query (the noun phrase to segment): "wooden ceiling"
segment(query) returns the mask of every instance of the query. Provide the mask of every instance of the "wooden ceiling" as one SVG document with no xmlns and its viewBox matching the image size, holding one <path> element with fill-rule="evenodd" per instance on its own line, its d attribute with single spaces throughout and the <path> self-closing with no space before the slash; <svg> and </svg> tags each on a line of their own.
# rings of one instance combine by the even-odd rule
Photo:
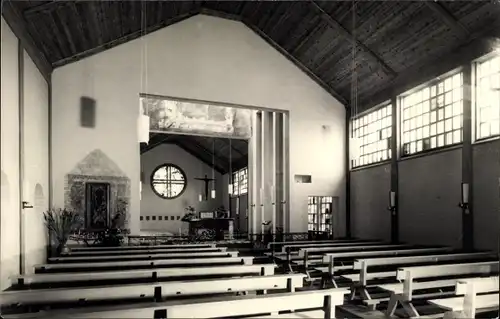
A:
<svg viewBox="0 0 500 319">
<path fill-rule="evenodd" d="M 500 26 L 500 3 L 496 1 L 356 1 L 320 1 L 311 0 L 303 1 L 45 1 L 11 0 L 4 3 L 4 17 L 12 28 L 26 31 L 27 42 L 31 42 L 42 54 L 39 60 L 45 60 L 49 68 L 55 68 L 102 51 L 198 14 L 203 13 L 241 21 L 293 62 L 319 84 L 347 106 L 351 105 L 353 78 L 357 80 L 355 98 L 361 108 L 369 107 L 386 99 L 397 90 L 401 90 L 430 76 L 435 76 L 447 67 L 454 67 L 491 49 L 487 41 L 498 38 Z M 357 52 L 355 67 L 352 60 L 353 48 Z"/>
<path fill-rule="evenodd" d="M 141 155 L 162 144 L 174 144 L 178 146 L 207 165 L 214 168 L 218 172 L 223 174 L 243 168 L 248 165 L 248 141 L 241 139 L 233 139 L 210 137 L 197 136 L 154 133 L 150 133 L 150 139 L 148 144 L 142 143 L 140 147 Z"/>
</svg>

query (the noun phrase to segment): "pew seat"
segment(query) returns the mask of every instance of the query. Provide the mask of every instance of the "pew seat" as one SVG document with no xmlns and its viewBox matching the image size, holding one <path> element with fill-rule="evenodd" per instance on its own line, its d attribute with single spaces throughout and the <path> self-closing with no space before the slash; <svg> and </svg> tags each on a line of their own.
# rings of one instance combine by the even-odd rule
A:
<svg viewBox="0 0 500 319">
<path fill-rule="evenodd" d="M 295 312 L 278 314 L 263 316 L 259 316 L 255 317 L 255 316 L 249 317 L 247 318 L 258 319 L 271 319 L 275 318 L 286 319 L 316 319 L 323 318 L 324 316 L 324 311 L 322 310 L 313 310 L 311 311 L 307 311 Z"/>
<path fill-rule="evenodd" d="M 150 269 L 142 270 L 108 271 L 90 272 L 51 273 L 43 274 L 39 274 L 16 276 L 14 284 L 19 286 L 35 284 L 50 284 L 78 282 L 84 282 L 104 280 L 143 279 L 156 279 L 164 277 L 179 277 L 211 275 L 235 275 L 255 273 L 260 273 L 264 275 L 273 275 L 276 267 L 278 267 L 274 264 L 263 264 L 259 265 L 234 265 L 226 266 L 204 267 L 176 268 L 169 268 L 149 270 Z"/>
<path fill-rule="evenodd" d="M 157 249 L 187 249 L 192 248 L 190 249 L 209 248 L 215 248 L 217 244 L 172 244 L 170 245 L 150 245 L 128 246 L 106 247 L 102 246 L 80 247 L 74 247 L 69 250 L 72 252 L 82 252 L 105 251 L 117 251 L 138 250 L 142 250 L 146 249 L 150 250 Z"/>
<path fill-rule="evenodd" d="M 451 297 L 453 298 L 438 299 L 434 299 L 428 300 L 428 302 L 448 311 L 457 312 L 464 310 L 464 297 Z M 500 297 L 498 293 L 484 294 L 486 295 L 479 295 L 475 297 L 475 305 L 476 309 L 482 309 L 495 308 L 499 306 L 499 299 Z"/>
<path fill-rule="evenodd" d="M 225 247 L 221 247 L 217 248 L 213 247 L 195 247 L 181 248 L 177 247 L 175 248 L 165 248 L 149 249 L 149 248 L 130 250 L 113 250 L 107 251 L 103 250 L 91 251 L 70 251 L 66 253 L 62 253 L 61 256 L 65 257 L 94 256 L 126 255 L 148 254 L 175 253 L 192 253 L 196 252 L 219 251 L 225 251 L 228 249 Z"/>
<path fill-rule="evenodd" d="M 5 319 L 22 318 L 48 318 L 52 319 L 67 318 L 186 318 L 213 318 L 260 315 L 270 315 L 274 317 L 279 311 L 324 309 L 323 313 L 329 315 L 324 315 L 318 318 L 335 318 L 335 307 L 344 303 L 344 296 L 350 291 L 340 288 L 331 289 L 312 290 L 286 293 L 281 293 L 265 295 L 252 295 L 228 297 L 204 298 L 193 300 L 178 300 L 137 305 L 115 306 L 102 307 L 104 306 L 89 307 L 82 309 L 43 311 L 17 315 L 6 315 Z"/>
<path fill-rule="evenodd" d="M 298 288 L 303 287 L 303 282 L 306 277 L 306 274 L 288 274 L 284 275 L 262 276 L 255 276 L 235 278 L 224 278 L 184 281 L 178 281 L 154 283 L 99 286 L 76 288 L 37 289 L 13 291 L 7 291 L 0 293 L 0 305 L 24 305 L 49 304 L 71 302 L 114 300 L 138 298 L 152 298 L 159 299 L 170 296 L 211 294 L 262 290 L 287 289 L 294 291 Z"/>
</svg>

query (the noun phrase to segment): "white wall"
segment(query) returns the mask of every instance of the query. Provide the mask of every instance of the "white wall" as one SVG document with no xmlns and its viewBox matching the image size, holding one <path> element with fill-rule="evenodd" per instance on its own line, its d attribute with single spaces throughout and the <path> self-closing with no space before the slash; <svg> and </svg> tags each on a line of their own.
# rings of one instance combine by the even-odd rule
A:
<svg viewBox="0 0 500 319">
<path fill-rule="evenodd" d="M 342 105 L 267 43 L 241 23 L 202 15 L 198 15 L 187 20 L 78 62 L 56 69 L 53 75 L 53 122 L 58 124 L 53 126 L 53 176 L 54 204 L 63 205 L 64 175 L 91 150 L 100 148 L 128 174 L 132 184 L 131 212 L 139 212 L 139 157 L 137 141 L 136 122 L 138 111 L 138 93 L 145 93 L 259 106 L 290 111 L 290 174 L 312 174 L 313 184 L 291 185 L 291 208 L 292 212 L 291 231 L 303 231 L 307 230 L 307 195 L 320 195 L 341 196 L 341 211 L 345 212 L 344 201 L 345 190 L 344 141 L 345 110 Z M 79 127 L 79 99 L 83 94 L 97 99 L 96 127 L 91 129 Z M 139 215 L 135 214 L 131 222 L 132 233 L 139 230 Z M 321 128 L 324 124 L 331 128 L 326 136 Z M 141 53 L 148 55 L 146 59 L 141 60 Z M 141 72 L 148 76 L 141 77 Z"/>
<path fill-rule="evenodd" d="M 19 212 L 20 208 L 19 179 L 19 112 L 18 57 L 18 41 L 2 17 L 1 22 L 1 139 L 1 169 L 2 173 L 1 204 L 1 229 L 0 252 L 1 256 L 0 269 L 0 288 L 5 289 L 8 284 L 8 277 L 19 273 L 19 256 L 20 252 L 19 233 Z"/>
<path fill-rule="evenodd" d="M 216 183 L 216 198 L 205 201 L 199 202 L 198 195 L 204 193 L 204 182 L 193 179 L 196 178 L 201 178 L 205 175 L 212 179 L 212 168 L 186 152 L 177 146 L 172 144 L 163 144 L 141 155 L 141 168 L 144 174 L 144 182 L 142 188 L 142 196 L 140 204 L 143 221 L 141 221 L 141 230 L 156 230 L 164 232 L 178 233 L 180 227 L 185 228 L 187 224 L 177 219 L 177 216 L 184 216 L 186 206 L 192 206 L 198 211 L 212 211 L 223 205 L 227 208 L 227 204 L 223 203 L 223 197 L 227 198 L 227 185 L 225 188 L 221 174 L 216 171 L 214 176 Z M 187 183 L 185 191 L 177 198 L 168 200 L 161 198 L 152 191 L 150 179 L 154 169 L 165 163 L 175 164 L 181 168 L 186 175 Z M 146 222 L 146 216 L 150 216 L 150 220 Z M 152 220 L 151 216 L 156 216 L 156 221 Z M 162 221 L 159 221 L 158 216 L 163 216 Z M 171 220 L 170 216 L 175 216 L 175 220 Z M 209 186 L 212 190 L 212 181 Z M 166 216 L 169 220 L 164 220 Z M 225 196 L 222 192 L 226 192 Z"/>
<path fill-rule="evenodd" d="M 48 168 L 49 155 L 48 150 L 48 84 L 26 52 L 24 56 L 24 145 L 24 180 L 27 186 L 23 187 L 23 199 L 35 207 L 23 210 L 25 243 L 25 266 L 26 272 L 31 273 L 35 264 L 39 264 L 45 261 L 46 255 L 47 233 L 44 223 L 43 212 L 47 210 L 48 206 L 49 177 Z"/>
<path fill-rule="evenodd" d="M 24 232 L 24 268 L 26 273 L 33 273 L 33 265 L 45 262 L 46 254 L 46 229 L 43 222 L 43 212 L 47 209 L 49 180 L 48 167 L 49 156 L 48 151 L 48 85 L 27 53 L 23 52 L 24 71 L 23 94 L 24 107 L 23 126 L 23 143 L 24 155 L 22 159 L 24 172 L 22 194 L 20 194 L 19 137 L 19 75 L 18 40 L 2 17 L 1 27 L 1 179 L 0 254 L 1 258 L 0 267 L 0 289 L 5 289 L 9 284 L 8 277 L 19 274 L 20 250 L 20 201 L 27 201 L 35 208 L 23 210 Z"/>
</svg>

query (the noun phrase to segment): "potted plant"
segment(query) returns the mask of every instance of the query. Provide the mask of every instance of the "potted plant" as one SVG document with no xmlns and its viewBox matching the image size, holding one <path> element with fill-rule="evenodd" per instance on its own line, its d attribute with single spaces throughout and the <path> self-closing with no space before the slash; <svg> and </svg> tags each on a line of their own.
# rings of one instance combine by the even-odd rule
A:
<svg viewBox="0 0 500 319">
<path fill-rule="evenodd" d="M 123 242 L 124 238 L 128 233 L 128 231 L 125 227 L 127 218 L 127 213 L 128 201 L 124 199 L 118 199 L 116 206 L 116 211 L 111 220 L 111 225 L 98 233 L 97 245 L 109 247 L 121 246 Z"/>
<path fill-rule="evenodd" d="M 182 218 L 181 221 L 187 222 L 197 218 L 195 211 L 195 208 L 191 206 L 189 206 L 185 208 L 185 214 Z"/>
<path fill-rule="evenodd" d="M 76 230 L 80 223 L 80 219 L 78 215 L 71 211 L 64 209 L 50 209 L 44 213 L 44 217 L 45 223 L 49 233 L 49 238 L 54 238 L 57 244 L 56 249 L 57 254 L 68 251 L 68 249 L 66 245 L 68 240 L 71 233 Z"/>
</svg>

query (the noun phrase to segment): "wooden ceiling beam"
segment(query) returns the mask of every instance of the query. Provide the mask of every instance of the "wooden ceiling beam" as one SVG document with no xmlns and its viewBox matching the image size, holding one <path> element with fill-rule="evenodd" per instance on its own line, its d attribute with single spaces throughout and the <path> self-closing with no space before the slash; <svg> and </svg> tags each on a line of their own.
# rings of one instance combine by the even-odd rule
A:
<svg viewBox="0 0 500 319">
<path fill-rule="evenodd" d="M 354 38 L 352 34 L 345 28 L 319 5 L 313 0 L 309 0 L 309 2 L 312 6 L 321 16 L 328 25 L 339 32 L 351 45 L 355 45 L 374 59 L 375 59 L 385 73 L 390 76 L 393 77 L 397 76 L 397 73 L 377 54 L 360 41 Z"/>
<path fill-rule="evenodd" d="M 258 35 L 290 61 L 313 80 L 347 108 L 348 104 L 346 98 L 341 95 L 335 91 L 328 85 L 310 69 L 301 62 L 286 50 L 278 44 L 266 34 L 247 19 L 240 17 L 240 16 L 206 8 L 201 8 L 200 13 L 207 15 L 243 22 L 243 23 Z"/>
<path fill-rule="evenodd" d="M 209 161 L 207 160 L 191 149 L 187 147 L 186 147 L 183 142 L 178 141 L 173 142 L 173 143 L 191 155 L 205 164 L 210 167 L 212 167 L 218 172 L 222 174 L 223 174 L 227 173 L 227 169 L 225 169 L 217 164 L 213 164 Z"/>
<path fill-rule="evenodd" d="M 54 0 L 56 1 L 52 1 L 48 2 L 28 8 L 28 9 L 24 10 L 23 15 L 28 18 L 34 16 L 34 15 L 50 13 L 56 10 L 60 7 L 62 7 L 72 3 L 75 1 L 59 0 Z"/>
<path fill-rule="evenodd" d="M 2 15 L 13 32 L 20 41 L 22 46 L 31 58 L 42 75 L 49 84 L 51 83 L 51 75 L 53 68 L 46 57 L 37 46 L 27 27 L 26 21 L 23 17 L 23 14 L 15 7 L 15 3 L 12 1 L 3 1 L 1 5 L 2 7 Z"/>
<path fill-rule="evenodd" d="M 435 13 L 439 19 L 440 18 L 459 38 L 468 38 L 470 35 L 470 31 L 461 23 L 442 5 L 436 1 L 424 1 L 425 5 Z"/>
<path fill-rule="evenodd" d="M 142 147 L 141 148 L 141 155 L 153 149 L 158 146 L 167 142 L 173 139 L 172 135 L 160 136 L 162 137 L 156 138 L 161 135 L 159 134 L 153 133 L 155 134 L 151 134 L 150 138 L 149 143 Z M 141 147 L 144 144 L 146 143 L 141 143 Z"/>
<path fill-rule="evenodd" d="M 102 52 L 109 49 L 132 40 L 139 38 L 145 34 L 151 33 L 160 29 L 176 23 L 182 21 L 199 13 L 198 8 L 187 13 L 165 20 L 160 23 L 146 28 L 146 30 L 139 30 L 114 40 L 105 43 L 101 45 L 60 60 L 55 62 L 52 64 L 53 68 L 61 67 L 62 66 L 85 58 Z"/>
</svg>

